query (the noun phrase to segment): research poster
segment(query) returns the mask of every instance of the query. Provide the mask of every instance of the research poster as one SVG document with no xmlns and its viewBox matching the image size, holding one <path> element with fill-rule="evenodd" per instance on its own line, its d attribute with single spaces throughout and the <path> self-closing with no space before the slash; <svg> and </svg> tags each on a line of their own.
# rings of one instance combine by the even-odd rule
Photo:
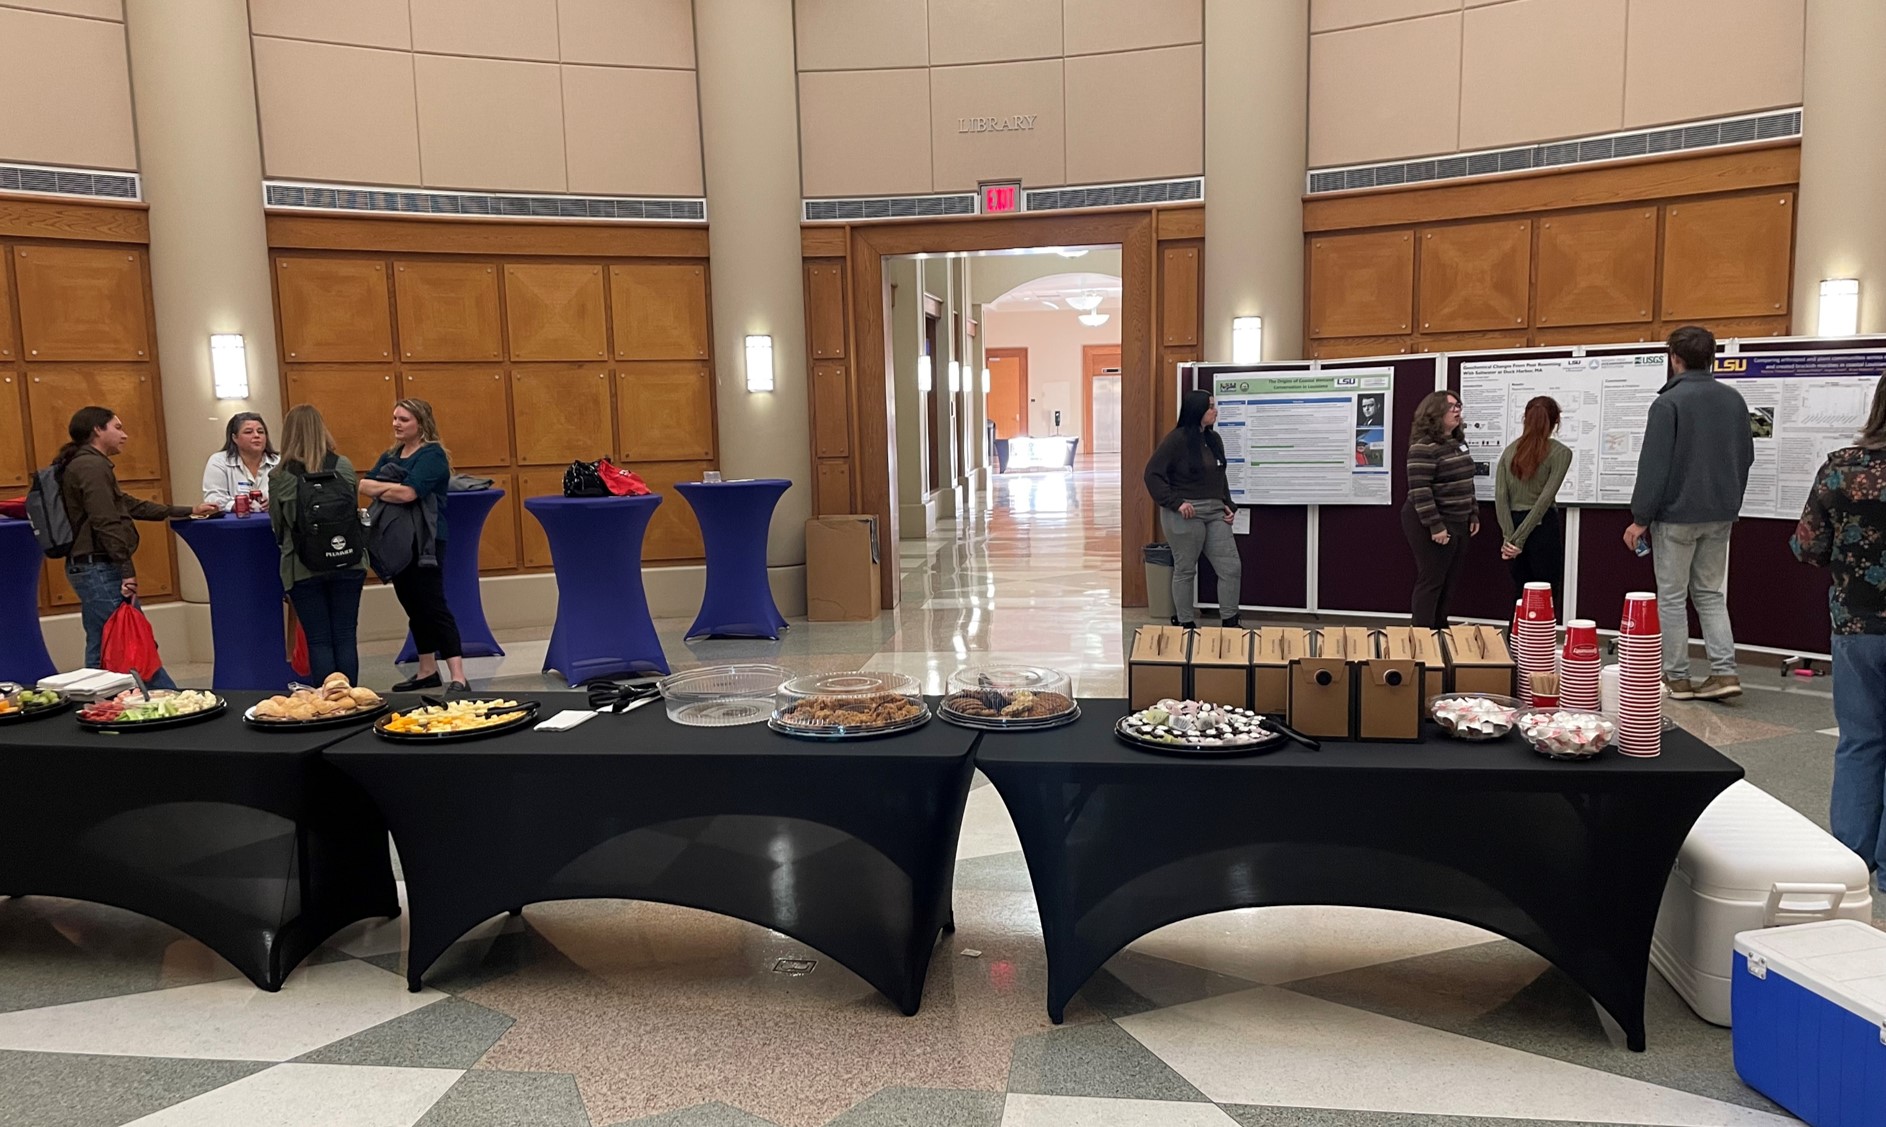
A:
<svg viewBox="0 0 1886 1127">
<path fill-rule="evenodd" d="M 1558 439 L 1574 452 L 1573 464 L 1559 495 L 1561 503 L 1577 505 L 1626 505 L 1630 500 L 1649 407 L 1668 377 L 1666 353 L 1661 352 L 1551 359 L 1523 358 L 1467 362 L 1459 372 L 1469 449 L 1476 462 L 1476 496 L 1483 501 L 1494 500 L 1493 471 L 1505 447 L 1522 435 L 1525 406 L 1535 396 L 1549 396 L 1559 403 L 1562 415 Z"/>
<path fill-rule="evenodd" d="M 1391 483 L 1387 441 L 1393 427 L 1393 369 L 1384 367 L 1320 371 L 1215 372 L 1212 386 L 1219 413 L 1217 429 L 1226 446 L 1228 479 L 1233 499 L 1240 504 L 1391 504 Z"/>
<path fill-rule="evenodd" d="M 1820 466 L 1831 451 L 1852 444 L 1866 420 L 1876 386 L 1886 367 L 1886 351 L 1732 355 L 1717 358 L 1716 377 L 1741 393 L 1747 404 L 1756 455 L 1740 515 L 1793 520 L 1799 517 Z"/>
</svg>

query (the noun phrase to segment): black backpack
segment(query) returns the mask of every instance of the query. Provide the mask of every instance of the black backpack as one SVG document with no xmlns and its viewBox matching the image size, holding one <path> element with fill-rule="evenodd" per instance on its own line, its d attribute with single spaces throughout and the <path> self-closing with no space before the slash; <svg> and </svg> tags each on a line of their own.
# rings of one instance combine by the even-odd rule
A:
<svg viewBox="0 0 1886 1127">
<path fill-rule="evenodd" d="M 320 471 L 284 470 L 295 473 L 298 481 L 296 514 L 291 531 L 296 554 L 305 566 L 315 573 L 329 573 L 355 566 L 362 560 L 365 550 L 365 531 L 359 519 L 356 494 L 336 472 L 337 456 L 329 452 Z"/>
<path fill-rule="evenodd" d="M 37 540 L 46 558 L 63 559 L 70 554 L 75 534 L 62 496 L 63 466 L 55 465 L 34 471 L 26 501 L 28 517 Z"/>
</svg>

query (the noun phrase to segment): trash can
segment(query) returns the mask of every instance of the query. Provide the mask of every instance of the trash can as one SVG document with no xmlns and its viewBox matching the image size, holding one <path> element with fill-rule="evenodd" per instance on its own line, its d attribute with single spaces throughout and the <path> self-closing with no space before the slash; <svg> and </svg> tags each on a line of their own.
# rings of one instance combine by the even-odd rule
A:
<svg viewBox="0 0 1886 1127">
<path fill-rule="evenodd" d="M 1159 622 L 1171 619 L 1175 612 L 1172 594 L 1172 573 L 1174 565 L 1173 553 L 1169 543 L 1154 543 L 1143 546 L 1143 553 L 1148 601 L 1147 616 Z"/>
</svg>

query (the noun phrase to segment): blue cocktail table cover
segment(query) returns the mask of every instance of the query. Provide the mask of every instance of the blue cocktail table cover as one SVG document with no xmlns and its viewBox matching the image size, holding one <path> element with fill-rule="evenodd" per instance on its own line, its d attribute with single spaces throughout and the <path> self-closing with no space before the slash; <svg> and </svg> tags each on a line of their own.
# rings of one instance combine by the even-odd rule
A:
<svg viewBox="0 0 1886 1127">
<path fill-rule="evenodd" d="M 670 671 L 653 625 L 642 581 L 642 547 L 647 525 L 662 497 L 653 494 L 640 497 L 530 497 L 523 504 L 546 531 L 558 586 L 558 610 L 543 669 L 558 671 L 571 685 L 624 673 Z"/>
<path fill-rule="evenodd" d="M 503 489 L 449 492 L 444 499 L 448 535 L 442 567 L 446 601 L 458 625 L 463 658 L 503 656 L 504 651 L 495 640 L 484 613 L 479 578 L 479 560 L 482 532 L 490 512 L 505 493 Z M 418 655 L 410 631 L 395 661 L 398 665 L 414 661 Z"/>
<path fill-rule="evenodd" d="M 28 522 L 0 517 L 0 638 L 6 639 L 0 646 L 0 679 L 30 686 L 57 671 L 45 646 L 39 620 L 38 602 L 41 571 L 45 558 Z"/>
<path fill-rule="evenodd" d="M 280 691 L 297 678 L 287 660 L 279 549 L 267 513 L 253 512 L 245 516 L 227 515 L 219 518 L 174 520 L 171 525 L 199 560 L 209 588 L 214 660 L 212 688 Z"/>
<path fill-rule="evenodd" d="M 776 639 L 787 624 L 772 596 L 767 574 L 767 543 L 771 519 L 778 500 L 793 484 L 781 478 L 709 483 L 679 482 L 675 487 L 695 511 L 703 535 L 706 563 L 705 591 L 701 610 L 688 633 L 689 638 L 711 635 Z"/>
</svg>

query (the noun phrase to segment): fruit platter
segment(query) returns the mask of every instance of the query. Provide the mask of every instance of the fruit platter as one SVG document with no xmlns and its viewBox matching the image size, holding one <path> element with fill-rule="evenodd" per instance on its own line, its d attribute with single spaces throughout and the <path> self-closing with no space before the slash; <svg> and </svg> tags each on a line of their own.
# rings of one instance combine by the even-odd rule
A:
<svg viewBox="0 0 1886 1127">
<path fill-rule="evenodd" d="M 939 708 L 940 719 L 960 727 L 988 730 L 1025 730 L 1057 727 L 1076 721 L 1081 713 L 1071 694 L 1071 679 L 1060 671 L 1038 667 L 1014 666 L 974 666 L 959 671 L 949 679 L 948 691 Z"/>
<path fill-rule="evenodd" d="M 227 707 L 226 701 L 215 693 L 201 690 L 148 690 L 129 689 L 109 699 L 89 704 L 76 715 L 81 728 L 99 732 L 127 732 L 169 728 L 200 722 L 221 714 Z"/>
<path fill-rule="evenodd" d="M 56 691 L 27 688 L 11 683 L 0 683 L 0 723 L 23 721 L 45 717 L 63 711 L 71 702 L 64 694 Z"/>
<path fill-rule="evenodd" d="M 357 723 L 380 714 L 388 708 L 387 702 L 371 689 L 353 686 L 345 675 L 337 672 L 326 678 L 320 688 L 296 685 L 289 694 L 273 696 L 258 703 L 245 712 L 244 719 L 250 726 L 263 730 L 298 731 Z"/>
<path fill-rule="evenodd" d="M 1289 740 L 1286 734 L 1268 725 L 1261 715 L 1251 710 L 1198 701 L 1166 699 L 1147 709 L 1129 714 L 1116 723 L 1115 736 L 1130 746 L 1162 754 L 1205 757 L 1250 755 L 1276 750 Z"/>
<path fill-rule="evenodd" d="M 1460 740 L 1482 742 L 1503 738 L 1513 730 L 1521 706 L 1519 700 L 1501 695 L 1473 693 L 1455 693 L 1433 697 L 1428 703 L 1429 715 L 1444 734 Z"/>
<path fill-rule="evenodd" d="M 396 742 L 434 743 L 480 738 L 514 730 L 531 723 L 539 708 L 539 702 L 494 698 L 477 699 L 467 698 L 427 702 L 420 707 L 385 715 L 375 722 L 373 730 L 377 736 Z"/>
</svg>

